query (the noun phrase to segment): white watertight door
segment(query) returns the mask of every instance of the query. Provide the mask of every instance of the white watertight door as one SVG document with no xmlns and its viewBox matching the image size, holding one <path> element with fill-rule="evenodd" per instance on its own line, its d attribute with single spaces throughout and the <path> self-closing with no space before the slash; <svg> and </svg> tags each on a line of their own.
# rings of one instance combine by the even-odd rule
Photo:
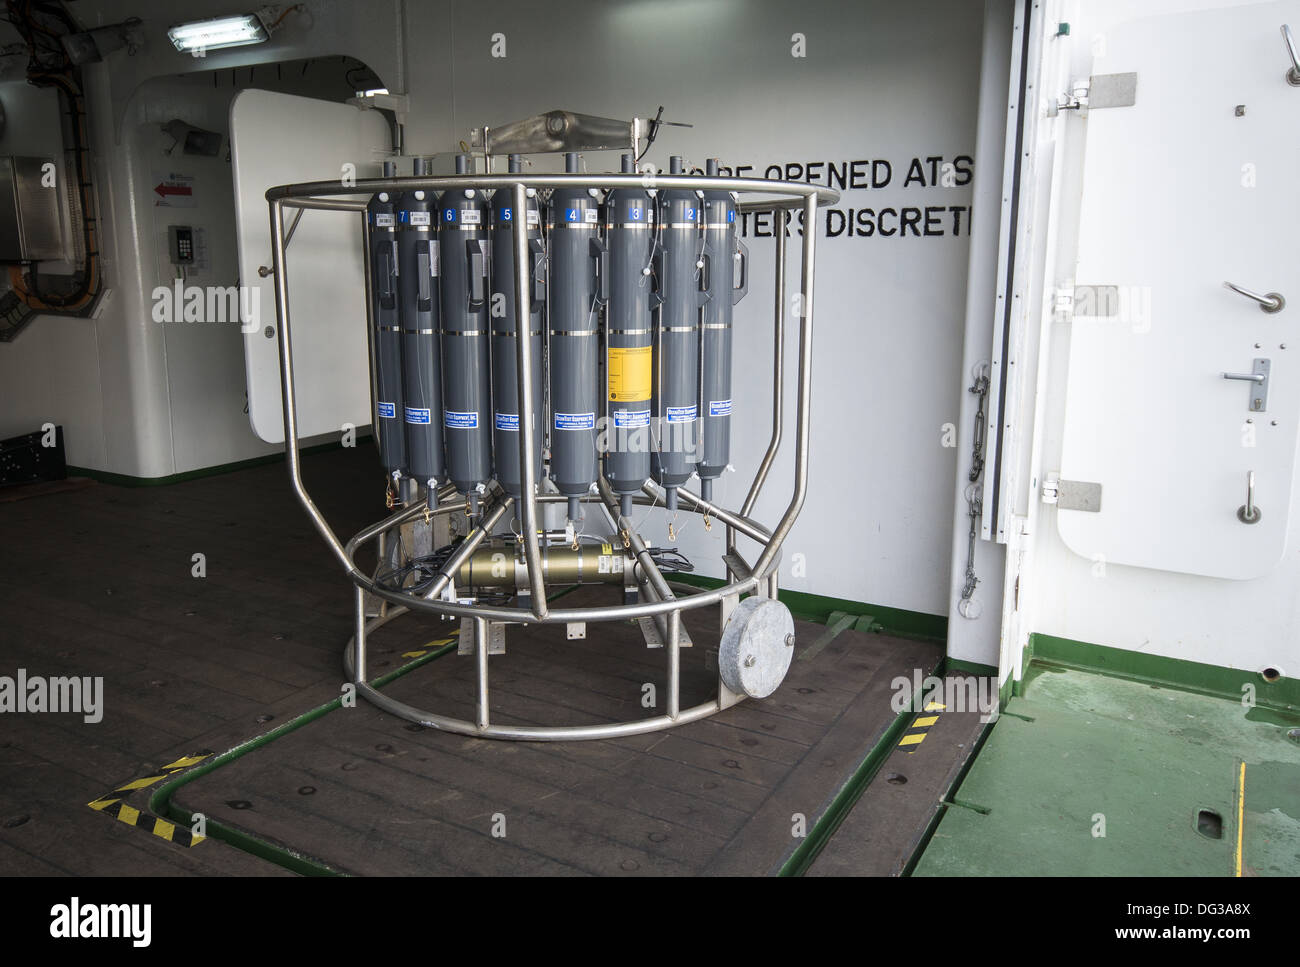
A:
<svg viewBox="0 0 1300 967">
<path fill-rule="evenodd" d="M 1092 95 L 1103 94 L 1088 113 L 1061 476 L 1070 482 L 1101 485 L 1100 510 L 1070 509 L 1064 499 L 1058 517 L 1060 536 L 1073 551 L 1094 559 L 1173 572 L 1241 579 L 1263 576 L 1277 565 L 1285 551 L 1300 417 L 1300 91 L 1284 78 L 1290 62 L 1279 26 L 1288 21 L 1300 31 L 1300 2 L 1240 5 L 1134 20 L 1106 32 L 1093 63 Z M 1136 99 L 1132 106 L 1105 106 L 1105 75 L 1136 72 Z M 1263 312 L 1260 303 L 1224 287 L 1226 282 L 1287 298 L 1281 312 Z M 1258 522 L 1239 519 L 1252 473 Z M 1267 394 L 1258 382 L 1223 377 L 1267 370 Z"/>
<path fill-rule="evenodd" d="M 231 133 L 240 274 L 244 284 L 256 288 L 252 309 L 243 320 L 249 415 L 253 431 L 266 442 L 284 441 L 274 277 L 259 275 L 259 268 L 271 265 L 270 222 L 265 190 L 286 183 L 377 177 L 389 142 L 388 126 L 382 114 L 349 105 L 249 89 L 236 96 L 231 107 Z M 296 396 L 301 437 L 341 433 L 348 423 L 358 428 L 372 423 L 363 267 L 361 216 L 355 212 L 304 211 L 287 250 Z M 296 211 L 285 209 L 286 231 Z"/>
</svg>

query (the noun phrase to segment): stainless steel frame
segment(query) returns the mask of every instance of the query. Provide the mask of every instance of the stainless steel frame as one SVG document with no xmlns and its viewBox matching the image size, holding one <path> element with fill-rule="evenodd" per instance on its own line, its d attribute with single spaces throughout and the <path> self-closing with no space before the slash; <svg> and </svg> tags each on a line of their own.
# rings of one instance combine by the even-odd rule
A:
<svg viewBox="0 0 1300 967">
<path fill-rule="evenodd" d="M 771 531 L 749 517 L 780 447 L 783 418 L 786 226 L 794 209 L 802 210 L 804 226 L 815 227 L 817 207 L 838 201 L 838 192 L 811 185 L 758 179 L 646 175 L 522 175 L 510 174 L 369 179 L 353 183 L 319 182 L 278 186 L 268 190 L 287 465 L 293 492 L 354 585 L 355 632 L 345 652 L 345 667 L 359 694 L 387 712 L 428 727 L 485 738 L 543 741 L 610 738 L 664 729 L 705 717 L 742 699 L 719 684 L 719 698 L 684 710 L 680 708 L 680 651 L 682 611 L 735 600 L 743 593 L 775 594 L 778 554 L 806 499 L 809 453 L 813 303 L 816 231 L 802 232 L 799 316 L 799 368 L 796 417 L 795 490 L 783 515 Z M 342 542 L 316 506 L 302 482 L 293 363 L 284 208 L 360 213 L 364 238 L 366 201 L 376 192 L 513 188 L 516 212 L 526 209 L 526 190 L 562 187 L 590 188 L 642 187 L 660 189 L 713 190 L 763 196 L 737 205 L 743 213 L 777 212 L 772 437 L 740 512 L 726 510 L 683 488 L 680 493 L 687 510 L 717 518 L 727 526 L 727 585 L 682 597 L 675 595 L 602 479 L 598 496 L 583 499 L 600 503 L 618 530 L 625 532 L 642 571 L 658 600 L 590 608 L 549 608 L 538 542 L 538 504 L 564 498 L 526 491 L 520 511 L 531 596 L 530 609 L 466 604 L 439 598 L 460 563 L 485 539 L 510 506 L 511 498 L 494 488 L 484 505 L 480 522 L 444 567 L 444 575 L 423 597 L 384 588 L 357 566 L 354 553 L 363 543 L 378 540 L 426 511 L 420 503 L 409 506 Z M 516 727 L 491 724 L 488 665 L 489 622 L 549 624 L 624 620 L 653 616 L 665 624 L 668 686 L 667 714 L 633 721 L 581 727 Z M 409 611 L 473 619 L 477 677 L 477 714 L 473 722 L 426 712 L 383 695 L 366 682 L 366 633 Z M 531 340 L 517 339 L 521 469 L 525 481 L 535 477 Z M 528 319 L 529 300 L 527 220 L 515 219 L 517 314 Z M 758 559 L 751 568 L 735 549 L 738 533 L 763 546 Z M 365 605 L 368 593 L 391 605 L 367 623 Z M 638 504 L 662 504 L 662 491 L 649 481 Z M 441 495 L 436 513 L 450 513 L 463 506 L 456 495 Z"/>
</svg>

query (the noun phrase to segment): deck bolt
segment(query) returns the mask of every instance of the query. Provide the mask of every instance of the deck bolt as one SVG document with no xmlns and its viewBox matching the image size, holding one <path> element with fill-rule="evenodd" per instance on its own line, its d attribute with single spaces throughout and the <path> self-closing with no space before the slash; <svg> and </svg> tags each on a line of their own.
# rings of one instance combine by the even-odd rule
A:
<svg viewBox="0 0 1300 967">
<path fill-rule="evenodd" d="M 785 638 L 785 643 L 787 647 L 793 647 L 795 643 L 795 637 L 794 633 L 789 633 Z"/>
<path fill-rule="evenodd" d="M 753 667 L 756 662 L 756 657 L 753 655 L 749 655 L 745 658 L 744 663 L 745 667 Z"/>
</svg>

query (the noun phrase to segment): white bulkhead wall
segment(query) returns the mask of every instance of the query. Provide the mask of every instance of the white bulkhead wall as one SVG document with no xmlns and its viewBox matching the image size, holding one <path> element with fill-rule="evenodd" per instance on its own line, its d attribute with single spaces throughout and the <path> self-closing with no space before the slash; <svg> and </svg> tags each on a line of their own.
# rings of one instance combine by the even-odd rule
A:
<svg viewBox="0 0 1300 967">
<path fill-rule="evenodd" d="M 829 166 L 845 166 L 859 186 L 845 191 L 831 222 L 835 236 L 819 238 L 811 489 L 801 520 L 788 541 L 781 579 L 788 588 L 936 615 L 948 613 L 953 486 L 959 450 L 946 442 L 963 396 L 962 338 L 970 219 L 997 216 L 970 212 L 983 5 L 954 0 L 922 4 L 809 2 L 691 3 L 307 3 L 307 18 L 289 18 L 268 45 L 211 53 L 203 64 L 167 49 L 162 30 L 178 18 L 175 4 L 142 0 L 131 11 L 145 21 L 151 44 L 135 57 L 113 54 L 112 70 L 91 72 L 107 89 L 93 104 L 122 130 L 96 136 L 98 146 L 126 154 L 121 173 L 137 191 L 149 180 L 130 148 L 132 98 L 153 76 L 342 53 L 357 57 L 410 99 L 407 153 L 445 152 L 474 126 L 504 122 L 559 107 L 616 117 L 651 114 L 662 103 L 667 117 L 696 126 L 664 129 L 652 156 L 682 153 L 695 165 L 715 155 L 760 177 L 773 165 L 825 182 Z M 243 389 L 214 379 L 200 404 L 179 405 L 175 394 L 192 391 L 188 373 L 144 311 L 155 280 L 130 277 L 114 267 L 112 285 L 135 290 L 116 294 L 96 329 L 101 355 L 84 373 L 101 373 L 106 443 L 80 458 L 93 467 L 138 476 L 159 476 L 267 452 L 245 422 L 204 423 L 205 412 L 243 406 Z M 738 307 L 733 464 L 717 490 L 723 503 L 738 504 L 768 439 L 772 238 L 747 237 L 754 260 L 750 294 Z M 116 239 L 126 231 L 143 248 L 154 243 L 153 227 L 122 229 L 142 212 L 108 176 L 101 185 Z M 756 515 L 777 518 L 791 490 L 792 424 Z M 717 574 L 721 527 L 707 534 L 696 518 L 684 523 L 679 544 L 708 573 Z M 84 0 L 77 13 L 90 22 L 113 23 L 120 9 L 106 0 Z M 787 414 L 792 414 L 797 328 L 791 318 L 787 338 Z M 229 13 L 228 3 L 206 0 L 184 6 L 185 20 Z M 617 167 L 613 153 L 588 160 L 590 166 Z M 294 285 L 310 285 L 307 268 L 295 266 Z M 497 33 L 504 34 L 506 57 L 493 56 Z M 787 286 L 798 289 L 793 250 Z M 176 439 L 199 441 L 183 456 Z"/>
</svg>

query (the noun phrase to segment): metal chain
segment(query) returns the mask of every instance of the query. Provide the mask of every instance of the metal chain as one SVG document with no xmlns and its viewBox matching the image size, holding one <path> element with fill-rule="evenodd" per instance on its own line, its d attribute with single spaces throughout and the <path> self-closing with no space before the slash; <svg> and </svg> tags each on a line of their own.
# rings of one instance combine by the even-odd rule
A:
<svg viewBox="0 0 1300 967">
<path fill-rule="evenodd" d="M 961 596 L 963 600 L 970 600 L 978 583 L 974 565 L 975 547 L 978 534 L 978 523 L 982 515 L 982 500 L 978 488 L 972 483 L 967 489 L 966 497 L 968 505 L 968 514 L 970 521 L 968 549 L 968 558 L 965 573 L 965 580 Z"/>
<path fill-rule="evenodd" d="M 986 425 L 986 405 L 989 388 L 989 379 L 982 363 L 980 370 L 968 392 L 976 394 L 979 400 L 975 423 L 972 453 L 972 464 L 968 479 L 973 483 L 980 478 L 985 464 L 984 455 Z"/>
<path fill-rule="evenodd" d="M 978 524 L 982 516 L 982 489 L 977 485 L 985 466 L 984 450 L 985 442 L 986 403 L 990 385 L 986 363 L 977 367 L 974 383 L 968 390 L 978 398 L 972 452 L 972 460 L 969 479 L 964 495 L 967 502 L 970 524 L 968 546 L 968 556 L 961 598 L 965 603 L 970 601 L 979 581 L 975 569 L 975 550 L 978 533 Z"/>
</svg>

